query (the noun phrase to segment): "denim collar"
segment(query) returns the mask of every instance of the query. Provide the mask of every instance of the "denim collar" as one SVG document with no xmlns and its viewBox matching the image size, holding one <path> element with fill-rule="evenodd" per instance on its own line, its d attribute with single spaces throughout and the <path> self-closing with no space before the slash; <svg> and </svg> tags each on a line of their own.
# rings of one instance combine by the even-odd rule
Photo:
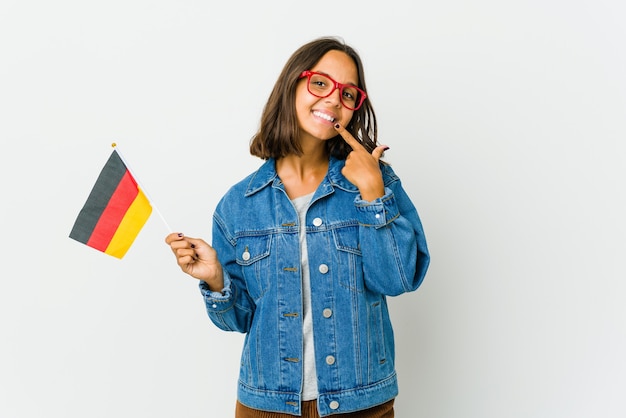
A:
<svg viewBox="0 0 626 418">
<path fill-rule="evenodd" d="M 282 188 L 282 183 L 277 174 L 275 167 L 275 159 L 270 158 L 252 175 L 244 196 L 249 196 L 272 184 L 278 187 Z M 325 178 L 321 185 L 336 187 L 351 192 L 357 192 L 358 188 L 348 181 L 341 173 L 346 160 L 341 160 L 334 157 L 330 157 L 328 170 Z"/>
</svg>

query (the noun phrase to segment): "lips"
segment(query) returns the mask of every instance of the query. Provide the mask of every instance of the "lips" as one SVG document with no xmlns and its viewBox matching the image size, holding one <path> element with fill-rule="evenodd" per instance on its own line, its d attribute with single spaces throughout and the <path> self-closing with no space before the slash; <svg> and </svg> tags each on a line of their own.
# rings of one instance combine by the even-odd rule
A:
<svg viewBox="0 0 626 418">
<path fill-rule="evenodd" d="M 314 116 L 325 120 L 331 123 L 335 121 L 336 118 L 333 116 L 329 114 L 319 111 L 316 110 L 312 112 Z"/>
</svg>

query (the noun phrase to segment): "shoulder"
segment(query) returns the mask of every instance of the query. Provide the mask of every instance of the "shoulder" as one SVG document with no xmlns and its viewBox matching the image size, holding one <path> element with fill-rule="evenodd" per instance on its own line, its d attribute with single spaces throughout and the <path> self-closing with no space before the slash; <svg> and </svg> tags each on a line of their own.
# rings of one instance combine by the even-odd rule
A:
<svg viewBox="0 0 626 418">
<path fill-rule="evenodd" d="M 241 204 L 244 199 L 270 184 L 276 176 L 273 160 L 268 160 L 261 165 L 257 170 L 251 173 L 230 187 L 218 204 L 218 208 L 226 206 L 236 206 Z"/>
<path fill-rule="evenodd" d="M 384 184 L 387 186 L 393 183 L 401 181 L 400 180 L 400 179 L 397 175 L 393 169 L 390 164 L 381 161 L 379 164 L 383 178 Z"/>
</svg>

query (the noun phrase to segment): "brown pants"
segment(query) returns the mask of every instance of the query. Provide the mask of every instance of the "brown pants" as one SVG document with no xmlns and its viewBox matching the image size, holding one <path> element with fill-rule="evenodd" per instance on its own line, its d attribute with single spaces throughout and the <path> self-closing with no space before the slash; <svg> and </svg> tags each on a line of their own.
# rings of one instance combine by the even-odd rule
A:
<svg viewBox="0 0 626 418">
<path fill-rule="evenodd" d="M 343 414 L 337 414 L 337 418 L 394 418 L 394 409 L 393 411 L 394 400 L 393 399 L 385 403 L 366 410 Z M 252 409 L 245 406 L 237 401 L 235 418 L 293 418 L 294 415 L 283 413 L 268 412 Z M 320 418 L 317 410 L 316 401 L 312 401 L 306 401 L 302 403 L 302 418 Z"/>
</svg>

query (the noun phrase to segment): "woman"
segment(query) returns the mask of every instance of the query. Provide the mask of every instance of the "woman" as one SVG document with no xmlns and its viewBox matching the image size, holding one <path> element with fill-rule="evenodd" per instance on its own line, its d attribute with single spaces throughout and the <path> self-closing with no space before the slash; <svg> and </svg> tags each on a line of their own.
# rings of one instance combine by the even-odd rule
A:
<svg viewBox="0 0 626 418">
<path fill-rule="evenodd" d="M 330 416 L 393 417 L 393 403 L 398 391 L 394 359 L 394 338 L 385 298 L 418 289 L 425 275 L 430 260 L 419 215 L 390 166 L 379 160 L 387 147 L 377 144 L 376 117 L 366 92 L 362 62 L 354 49 L 333 38 L 319 38 L 299 48 L 286 63 L 263 112 L 260 128 L 251 141 L 251 153 L 267 161 L 254 173 L 232 187 L 220 201 L 214 214 L 212 245 L 176 232 L 165 237 L 183 271 L 199 280 L 209 317 L 221 329 L 246 333 L 238 387 L 237 417 Z"/>
</svg>

